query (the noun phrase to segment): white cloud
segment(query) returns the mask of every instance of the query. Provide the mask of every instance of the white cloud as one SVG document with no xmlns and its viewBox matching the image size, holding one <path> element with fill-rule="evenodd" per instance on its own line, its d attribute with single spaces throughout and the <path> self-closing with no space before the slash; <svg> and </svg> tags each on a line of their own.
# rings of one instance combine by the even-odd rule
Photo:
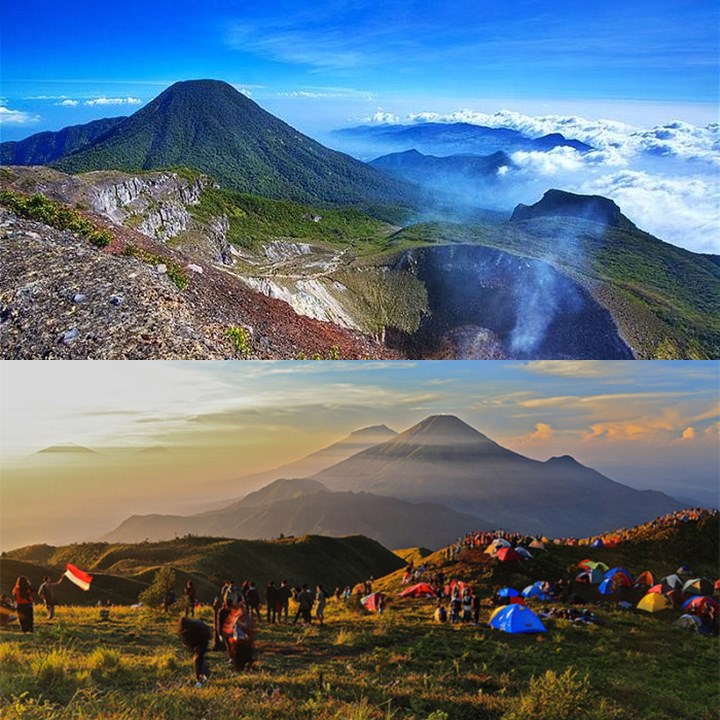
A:
<svg viewBox="0 0 720 720">
<path fill-rule="evenodd" d="M 720 239 L 717 234 L 720 223 L 720 180 L 715 176 L 692 176 L 669 178 L 641 171 L 625 170 L 589 179 L 576 188 L 582 193 L 603 195 L 612 199 L 622 208 L 623 212 L 641 228 L 667 241 L 698 252 L 720 253 Z"/>
<path fill-rule="evenodd" d="M 10 109 L 4 106 L 0 106 L 0 124 L 28 124 L 36 122 L 41 118 L 38 115 Z"/>
<path fill-rule="evenodd" d="M 137 105 L 142 104 L 142 100 L 134 97 L 111 97 L 101 96 L 99 97 L 90 99 L 85 101 L 85 105 L 93 106 L 100 105 Z"/>
<path fill-rule="evenodd" d="M 720 253 L 720 176 L 720 123 L 712 123 L 704 127 L 678 121 L 647 128 L 607 119 L 593 120 L 578 116 L 550 115 L 532 116 L 509 110 L 487 113 L 470 110 L 462 110 L 451 113 L 422 112 L 409 114 L 402 122 L 463 122 L 490 127 L 513 129 L 533 138 L 555 133 L 587 143 L 593 150 L 583 153 L 569 147 L 557 147 L 549 151 L 520 151 L 512 154 L 514 180 L 508 201 L 534 203 L 545 190 L 551 187 L 584 194 L 599 194 L 614 200 L 637 226 L 668 242 L 698 252 Z"/>
<path fill-rule="evenodd" d="M 79 101 L 78 100 L 70 99 L 65 99 L 63 100 L 55 103 L 56 106 L 69 107 L 75 107 L 79 105 Z"/>
</svg>

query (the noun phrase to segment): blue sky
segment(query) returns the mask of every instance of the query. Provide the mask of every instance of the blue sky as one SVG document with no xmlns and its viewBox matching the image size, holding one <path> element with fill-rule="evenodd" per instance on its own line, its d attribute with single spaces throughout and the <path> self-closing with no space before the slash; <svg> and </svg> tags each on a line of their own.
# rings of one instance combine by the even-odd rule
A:
<svg viewBox="0 0 720 720">
<path fill-rule="evenodd" d="M 226 2 L 180 3 L 165 1 L 112 3 L 40 2 L 4 4 L 2 31 L 2 96 L 10 113 L 1 113 L 3 139 L 16 139 L 32 132 L 136 110 L 139 104 L 110 104 L 130 97 L 145 103 L 173 81 L 201 77 L 221 78 L 245 88 L 262 105 L 309 133 L 356 121 L 382 107 L 393 112 L 450 111 L 466 107 L 492 111 L 506 107 L 533 112 L 542 107 L 568 113 L 616 110 L 617 119 L 656 113 L 658 123 L 676 119 L 708 122 L 718 94 L 718 5 L 714 0 L 581 3 L 566 0 L 544 3 L 515 0 L 489 5 L 466 0 L 444 3 L 421 0 L 298 2 Z M 109 102 L 87 105 L 100 97 Z"/>
</svg>

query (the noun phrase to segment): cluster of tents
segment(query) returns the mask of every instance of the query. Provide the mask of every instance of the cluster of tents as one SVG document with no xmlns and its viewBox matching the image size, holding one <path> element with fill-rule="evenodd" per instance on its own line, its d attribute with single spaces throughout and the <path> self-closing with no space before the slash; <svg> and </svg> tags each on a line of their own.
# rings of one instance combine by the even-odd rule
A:
<svg viewBox="0 0 720 720">
<path fill-rule="evenodd" d="M 503 538 L 497 538 L 488 545 L 484 552 L 502 562 L 507 562 L 520 561 L 524 559 L 532 559 L 533 556 L 527 548 L 518 545 L 513 547 L 511 543 Z M 536 539 L 528 546 L 537 550 L 544 550 L 545 547 L 542 541 Z"/>
</svg>

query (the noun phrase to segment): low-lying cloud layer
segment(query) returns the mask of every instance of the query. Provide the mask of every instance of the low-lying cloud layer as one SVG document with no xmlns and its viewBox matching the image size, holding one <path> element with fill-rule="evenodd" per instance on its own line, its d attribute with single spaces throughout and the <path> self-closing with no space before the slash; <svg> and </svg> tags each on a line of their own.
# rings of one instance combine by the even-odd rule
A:
<svg viewBox="0 0 720 720">
<path fill-rule="evenodd" d="M 616 201 L 625 214 L 641 228 L 668 242 L 697 252 L 720 253 L 720 122 L 701 127 L 685 122 L 674 122 L 649 128 L 644 128 L 612 120 L 593 120 L 577 116 L 546 115 L 532 116 L 505 110 L 490 114 L 468 110 L 446 114 L 428 112 L 414 113 L 402 118 L 380 110 L 367 121 L 377 123 L 462 122 L 496 128 L 509 128 L 534 138 L 555 133 L 590 144 L 594 150 L 582 153 L 570 147 L 557 147 L 547 152 L 525 151 L 512 153 L 514 172 L 504 176 L 502 202 L 535 202 L 545 190 L 552 187 L 578 193 L 603 195 Z"/>
</svg>

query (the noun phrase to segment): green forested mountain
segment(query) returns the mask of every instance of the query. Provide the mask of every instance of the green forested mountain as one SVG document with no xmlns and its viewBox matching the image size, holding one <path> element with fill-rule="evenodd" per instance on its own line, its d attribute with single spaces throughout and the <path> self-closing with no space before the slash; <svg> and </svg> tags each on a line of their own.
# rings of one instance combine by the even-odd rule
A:
<svg viewBox="0 0 720 720">
<path fill-rule="evenodd" d="M 35 134 L 21 141 L 8 141 L 0 144 L 0 164 L 7 165 L 42 165 L 50 163 L 65 155 L 85 147 L 99 138 L 107 132 L 122 123 L 126 118 L 122 117 L 100 119 L 85 124 L 70 126 L 56 132 L 48 131 Z"/>
<path fill-rule="evenodd" d="M 348 156 L 324 147 L 267 112 L 227 83 L 210 80 L 177 82 L 146 106 L 91 144 L 58 160 L 54 165 L 61 170 L 76 172 L 104 169 L 134 171 L 183 166 L 209 174 L 223 186 L 268 197 L 307 201 L 350 204 L 372 202 L 408 201 L 414 193 L 411 188 Z"/>
</svg>

